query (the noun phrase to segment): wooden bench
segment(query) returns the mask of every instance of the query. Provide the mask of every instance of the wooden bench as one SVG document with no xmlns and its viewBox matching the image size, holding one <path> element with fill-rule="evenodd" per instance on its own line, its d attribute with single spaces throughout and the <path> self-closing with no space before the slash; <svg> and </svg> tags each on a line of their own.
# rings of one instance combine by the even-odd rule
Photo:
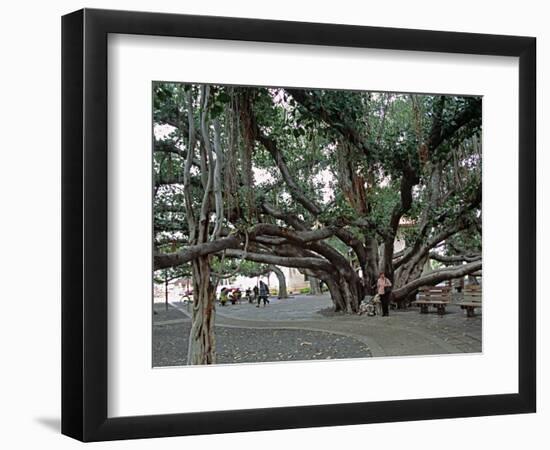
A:
<svg viewBox="0 0 550 450">
<path fill-rule="evenodd" d="M 467 285 L 464 289 L 464 296 L 461 302 L 457 303 L 462 309 L 466 309 L 467 317 L 475 317 L 475 308 L 481 308 L 482 304 L 482 290 L 480 285 Z"/>
<path fill-rule="evenodd" d="M 420 312 L 425 314 L 429 312 L 429 307 L 433 306 L 437 308 L 437 312 L 441 315 L 445 314 L 445 306 L 451 303 L 451 287 L 447 286 L 435 287 L 437 286 L 421 287 L 419 291 L 417 300 L 413 301 L 411 304 L 420 306 Z"/>
</svg>

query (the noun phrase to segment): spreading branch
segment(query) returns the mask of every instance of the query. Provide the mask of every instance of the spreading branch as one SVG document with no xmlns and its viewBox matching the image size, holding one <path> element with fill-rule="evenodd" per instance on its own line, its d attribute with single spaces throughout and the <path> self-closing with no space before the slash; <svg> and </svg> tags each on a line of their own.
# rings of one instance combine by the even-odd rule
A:
<svg viewBox="0 0 550 450">
<path fill-rule="evenodd" d="M 467 262 L 471 262 L 476 261 L 481 259 L 481 254 L 460 255 L 456 255 L 448 256 L 439 254 L 434 252 L 430 252 L 430 258 L 439 262 L 446 263 Z"/>
<path fill-rule="evenodd" d="M 306 257 L 288 257 L 262 253 L 247 252 L 245 256 L 243 250 L 233 249 L 229 249 L 226 251 L 226 255 L 239 257 L 244 256 L 248 260 L 260 263 L 276 265 L 287 267 L 300 268 L 330 272 L 332 268 L 331 264 L 320 258 Z"/>
<path fill-rule="evenodd" d="M 473 262 L 458 266 L 448 267 L 431 272 L 429 274 L 422 276 L 411 282 L 393 291 L 394 298 L 397 302 L 423 286 L 432 286 L 444 281 L 462 277 L 469 274 L 479 271 L 482 267 L 482 261 L 478 260 Z"/>
</svg>

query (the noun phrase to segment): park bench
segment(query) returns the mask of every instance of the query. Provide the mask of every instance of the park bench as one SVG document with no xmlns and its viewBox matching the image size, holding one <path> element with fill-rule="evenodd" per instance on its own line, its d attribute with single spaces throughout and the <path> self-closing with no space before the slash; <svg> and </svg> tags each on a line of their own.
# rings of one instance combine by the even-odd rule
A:
<svg viewBox="0 0 550 450">
<path fill-rule="evenodd" d="M 474 317 L 475 313 L 475 308 L 481 308 L 482 304 L 482 291 L 480 285 L 467 285 L 464 289 L 464 296 L 461 302 L 457 303 L 462 309 L 466 309 L 467 317 Z"/>
<path fill-rule="evenodd" d="M 451 288 L 448 286 L 431 286 L 427 287 L 420 287 L 417 300 L 413 301 L 412 305 L 420 306 L 420 313 L 428 313 L 430 305 L 436 307 L 438 314 L 442 315 L 445 314 L 445 308 L 451 301 Z"/>
</svg>

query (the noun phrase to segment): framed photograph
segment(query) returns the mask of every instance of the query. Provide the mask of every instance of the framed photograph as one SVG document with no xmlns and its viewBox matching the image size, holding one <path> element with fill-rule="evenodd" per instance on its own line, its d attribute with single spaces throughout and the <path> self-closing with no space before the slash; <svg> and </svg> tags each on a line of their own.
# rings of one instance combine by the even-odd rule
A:
<svg viewBox="0 0 550 450">
<path fill-rule="evenodd" d="M 84 9 L 62 17 L 62 433 L 83 441 L 94 441 L 536 412 L 536 404 L 536 200 L 535 196 L 536 78 L 536 39 L 524 37 L 232 18 Z"/>
</svg>

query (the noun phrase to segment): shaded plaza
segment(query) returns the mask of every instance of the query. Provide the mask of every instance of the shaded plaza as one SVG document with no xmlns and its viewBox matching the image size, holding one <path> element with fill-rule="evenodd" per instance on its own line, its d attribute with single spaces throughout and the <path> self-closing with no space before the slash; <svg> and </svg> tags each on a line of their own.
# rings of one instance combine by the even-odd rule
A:
<svg viewBox="0 0 550 450">
<path fill-rule="evenodd" d="M 457 304 L 460 294 L 456 294 L 445 315 L 441 316 L 434 311 L 422 315 L 416 307 L 391 311 L 390 317 L 340 314 L 333 312 L 332 303 L 328 294 L 318 295 L 298 295 L 285 299 L 270 298 L 269 306 L 257 308 L 252 304 L 244 302 L 223 307 L 217 304 L 215 328 L 218 364 L 380 357 L 466 353 L 477 353 L 482 351 L 482 315 L 478 314 L 472 318 L 467 318 L 465 313 Z M 165 305 L 158 303 L 154 306 L 156 313 L 153 317 L 153 366 L 172 366 L 185 365 L 191 320 L 190 315 L 191 304 L 174 301 L 165 311 Z"/>
</svg>

